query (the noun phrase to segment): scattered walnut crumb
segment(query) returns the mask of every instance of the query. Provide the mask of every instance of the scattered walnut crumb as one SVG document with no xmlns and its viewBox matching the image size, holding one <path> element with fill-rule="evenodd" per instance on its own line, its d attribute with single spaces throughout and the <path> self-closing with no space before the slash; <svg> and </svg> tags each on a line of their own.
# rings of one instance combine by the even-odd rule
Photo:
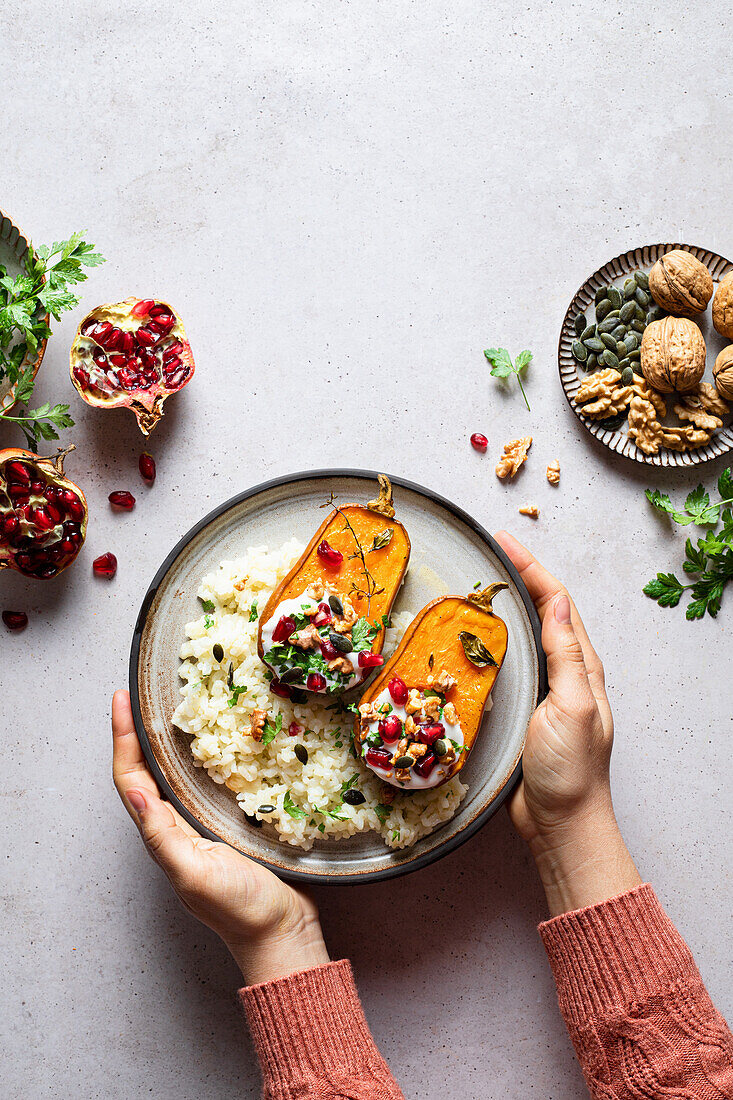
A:
<svg viewBox="0 0 733 1100">
<path fill-rule="evenodd" d="M 319 581 L 314 581 L 307 587 L 306 593 L 313 599 L 318 601 L 323 599 L 324 593 L 324 585 Z"/>
<path fill-rule="evenodd" d="M 508 476 L 513 478 L 527 458 L 527 454 L 532 442 L 533 437 L 529 436 L 513 440 L 504 445 L 504 453 L 495 467 L 495 471 L 498 477 L 503 479 Z"/>
<path fill-rule="evenodd" d="M 358 709 L 362 722 L 367 723 L 379 720 L 380 714 L 374 702 L 367 702 L 359 705 Z"/>
<path fill-rule="evenodd" d="M 519 513 L 530 517 L 534 519 L 538 518 L 539 514 L 539 507 L 535 504 L 527 503 L 519 508 Z"/>
<path fill-rule="evenodd" d="M 408 747 L 407 754 L 411 756 L 415 760 L 416 760 L 423 756 L 427 751 L 427 745 L 420 742 L 411 742 Z"/>
<path fill-rule="evenodd" d="M 451 725 L 455 725 L 458 720 L 457 712 L 453 703 L 449 702 L 445 706 L 443 712 L 443 717 L 446 722 Z"/>
<path fill-rule="evenodd" d="M 250 734 L 255 741 L 260 742 L 263 736 L 265 723 L 267 718 L 267 712 L 260 709 L 255 709 L 252 713 Z"/>
<path fill-rule="evenodd" d="M 456 684 L 456 680 L 446 669 L 442 669 L 437 675 L 429 675 L 427 683 L 429 687 L 441 694 L 445 694 Z"/>
<path fill-rule="evenodd" d="M 558 460 L 553 460 L 547 467 L 546 471 L 547 481 L 552 485 L 558 485 L 560 478 L 560 464 Z"/>
</svg>

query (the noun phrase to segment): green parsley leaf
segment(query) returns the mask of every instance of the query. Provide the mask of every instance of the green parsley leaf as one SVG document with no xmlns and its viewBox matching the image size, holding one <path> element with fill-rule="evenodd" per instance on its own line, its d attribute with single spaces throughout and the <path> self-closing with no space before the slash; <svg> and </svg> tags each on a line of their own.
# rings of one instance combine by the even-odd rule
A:
<svg viewBox="0 0 733 1100">
<path fill-rule="evenodd" d="M 487 361 L 492 365 L 491 376 L 506 380 L 513 375 L 516 377 L 528 411 L 530 411 L 530 407 L 522 381 L 522 375 L 529 365 L 533 357 L 531 352 L 527 350 L 522 351 L 518 354 L 514 364 L 506 348 L 491 348 L 483 351 Z"/>
<path fill-rule="evenodd" d="M 308 813 L 297 806 L 292 800 L 290 790 L 288 790 L 284 797 L 283 804 L 283 808 L 290 817 L 295 819 L 308 817 Z"/>
<path fill-rule="evenodd" d="M 678 605 L 685 587 L 672 573 L 667 574 L 659 572 L 655 579 L 647 583 L 643 590 L 645 594 L 658 602 L 663 607 L 673 607 Z"/>
<path fill-rule="evenodd" d="M 206 612 L 211 613 L 215 611 L 215 605 L 213 601 L 199 597 L 201 601 L 203 609 Z"/>
<path fill-rule="evenodd" d="M 268 718 L 265 722 L 261 744 L 266 746 L 270 744 L 281 731 L 283 722 L 283 715 L 279 713 L 274 724 Z"/>
<path fill-rule="evenodd" d="M 232 708 L 236 705 L 238 705 L 240 695 L 248 693 L 248 688 L 245 684 L 240 686 L 233 686 L 231 689 L 231 696 L 227 703 L 228 708 Z"/>
<path fill-rule="evenodd" d="M 341 785 L 340 791 L 342 796 L 347 790 L 352 788 L 358 781 L 359 777 L 358 773 L 353 775 Z"/>
<path fill-rule="evenodd" d="M 204 621 L 204 629 L 209 630 L 214 624 L 215 620 L 210 616 L 206 614 Z"/>
<path fill-rule="evenodd" d="M 254 601 L 251 605 L 249 613 L 249 623 L 253 622 L 257 620 L 258 614 L 257 601 Z"/>
<path fill-rule="evenodd" d="M 381 824 L 384 824 L 391 811 L 391 807 L 385 804 L 379 803 L 374 808 L 377 816 Z"/>
<path fill-rule="evenodd" d="M 357 619 L 352 628 L 352 643 L 354 651 L 363 650 L 369 646 L 378 632 L 378 627 L 372 626 L 366 618 L 362 617 Z"/>
</svg>

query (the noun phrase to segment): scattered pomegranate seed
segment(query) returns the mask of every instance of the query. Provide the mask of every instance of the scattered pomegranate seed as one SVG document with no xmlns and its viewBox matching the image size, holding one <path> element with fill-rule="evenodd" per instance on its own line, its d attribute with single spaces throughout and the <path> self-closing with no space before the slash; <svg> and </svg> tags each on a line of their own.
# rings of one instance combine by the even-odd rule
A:
<svg viewBox="0 0 733 1100">
<path fill-rule="evenodd" d="M 19 611 L 3 610 L 2 617 L 3 622 L 8 629 L 12 631 L 19 631 L 25 628 L 28 623 L 28 617 L 25 612 Z"/>
<path fill-rule="evenodd" d="M 316 692 L 324 690 L 327 683 L 326 679 L 321 673 L 310 673 L 307 678 L 306 683 L 308 690 Z"/>
<path fill-rule="evenodd" d="M 430 774 L 438 762 L 438 758 L 430 749 L 414 766 L 413 770 L 423 778 L 427 778 Z"/>
<path fill-rule="evenodd" d="M 362 668 L 371 668 L 381 666 L 384 662 L 383 656 L 366 651 L 361 651 L 358 655 L 358 665 Z"/>
<path fill-rule="evenodd" d="M 93 560 L 93 570 L 95 575 L 109 579 L 111 579 L 115 576 L 117 569 L 117 560 L 114 554 L 108 552 Z"/>
<path fill-rule="evenodd" d="M 394 743 L 399 739 L 402 733 L 402 721 L 395 714 L 379 721 L 378 729 L 384 743 Z"/>
<path fill-rule="evenodd" d="M 299 736 L 303 731 L 304 727 L 303 727 L 293 720 L 288 728 L 288 732 L 289 736 Z"/>
<path fill-rule="evenodd" d="M 274 677 L 270 684 L 270 688 L 273 693 L 282 698 L 289 699 L 291 698 L 290 688 L 288 686 L 284 685 L 277 679 Z"/>
<path fill-rule="evenodd" d="M 326 626 L 332 622 L 332 615 L 330 607 L 327 603 L 322 603 L 318 605 L 318 610 L 312 621 L 316 627 Z"/>
<path fill-rule="evenodd" d="M 282 616 L 274 629 L 272 639 L 274 643 L 284 643 L 296 631 L 296 624 L 294 619 L 289 616 Z"/>
<path fill-rule="evenodd" d="M 317 555 L 325 564 L 331 568 L 336 569 L 340 568 L 343 561 L 343 554 L 339 551 L 331 547 L 327 541 L 323 540 L 318 546 L 317 551 Z"/>
<path fill-rule="evenodd" d="M 481 453 L 485 453 L 488 446 L 488 440 L 486 436 L 481 433 L 474 433 L 470 438 L 470 442 L 474 449 Z"/>
<path fill-rule="evenodd" d="M 156 466 L 155 461 L 151 455 L 144 453 L 139 457 L 139 470 L 143 479 L 152 484 L 155 480 L 156 476 Z"/>
<path fill-rule="evenodd" d="M 418 728 L 417 737 L 420 742 L 428 745 L 432 745 L 445 734 L 445 727 L 440 723 L 433 723 Z"/>
<path fill-rule="evenodd" d="M 325 660 L 330 661 L 336 659 L 339 655 L 334 645 L 327 639 L 321 639 L 320 646 L 321 652 Z"/>
<path fill-rule="evenodd" d="M 365 760 L 370 765 L 385 769 L 391 768 L 392 764 L 392 754 L 385 750 L 373 747 L 369 747 L 366 751 L 365 756 Z"/>
<path fill-rule="evenodd" d="M 408 690 L 406 685 L 401 678 L 395 676 L 389 681 L 388 688 L 393 701 L 396 705 L 404 705 L 408 697 Z"/>
<path fill-rule="evenodd" d="M 108 498 L 111 504 L 115 507 L 123 510 L 130 511 L 135 507 L 135 498 L 129 491 L 113 491 Z"/>
</svg>

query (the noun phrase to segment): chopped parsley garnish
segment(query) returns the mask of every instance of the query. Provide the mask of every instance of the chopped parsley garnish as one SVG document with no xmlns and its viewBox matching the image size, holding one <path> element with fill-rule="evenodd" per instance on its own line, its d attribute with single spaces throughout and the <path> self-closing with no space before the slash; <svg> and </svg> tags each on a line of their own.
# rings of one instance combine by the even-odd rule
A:
<svg viewBox="0 0 733 1100">
<path fill-rule="evenodd" d="M 278 714 L 275 724 L 271 723 L 269 717 L 265 722 L 261 744 L 266 746 L 272 742 L 277 734 L 281 733 L 283 720 L 282 714 Z"/>
<path fill-rule="evenodd" d="M 482 582 L 481 581 L 477 581 L 473 586 L 473 590 L 478 590 L 481 586 Z"/>
<path fill-rule="evenodd" d="M 308 818 L 308 813 L 297 806 L 292 800 L 290 790 L 288 790 L 285 794 L 283 802 L 283 808 L 287 814 L 293 818 Z"/>
<path fill-rule="evenodd" d="M 380 745 L 382 740 L 380 734 L 375 730 L 366 735 L 365 739 L 366 743 L 370 745 L 375 747 Z"/>
<path fill-rule="evenodd" d="M 370 646 L 372 641 L 379 631 L 379 628 L 370 624 L 366 618 L 362 617 L 357 619 L 352 628 L 352 643 L 354 651 L 360 651 Z"/>
<path fill-rule="evenodd" d="M 207 614 L 204 620 L 204 629 L 208 630 L 214 625 L 215 621 L 211 616 Z"/>
<path fill-rule="evenodd" d="M 384 824 L 391 811 L 391 806 L 380 803 L 375 806 L 375 812 L 381 824 Z"/>
<path fill-rule="evenodd" d="M 232 708 L 236 705 L 238 705 L 240 695 L 247 694 L 248 688 L 245 684 L 240 686 L 233 686 L 231 689 L 231 696 L 227 704 L 228 708 Z"/>
<path fill-rule="evenodd" d="M 258 610 L 257 601 L 254 601 L 251 605 L 249 613 L 249 623 L 256 621 L 258 616 Z"/>
<path fill-rule="evenodd" d="M 400 830 L 401 829 L 397 828 L 392 831 L 391 837 L 393 841 L 395 841 L 399 840 L 400 836 Z"/>
<path fill-rule="evenodd" d="M 384 614 L 381 618 L 382 627 L 386 630 L 392 627 L 392 621 L 390 615 Z"/>
<path fill-rule="evenodd" d="M 353 775 L 341 785 L 341 796 L 348 790 L 352 788 L 358 782 L 359 778 L 358 773 Z"/>
<path fill-rule="evenodd" d="M 213 601 L 199 597 L 201 601 L 203 609 L 206 612 L 211 613 L 215 611 L 215 605 Z"/>
</svg>

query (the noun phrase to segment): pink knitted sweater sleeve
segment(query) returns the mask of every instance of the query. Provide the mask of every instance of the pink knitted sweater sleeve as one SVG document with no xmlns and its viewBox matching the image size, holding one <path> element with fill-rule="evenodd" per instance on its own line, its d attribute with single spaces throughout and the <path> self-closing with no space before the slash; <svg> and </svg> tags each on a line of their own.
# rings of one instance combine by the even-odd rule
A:
<svg viewBox="0 0 733 1100">
<path fill-rule="evenodd" d="M 557 985 L 559 1003 L 593 1100 L 720 1100 L 733 1097 L 733 1036 L 709 997 L 687 945 L 665 913 L 650 885 L 643 885 L 606 902 L 554 918 L 539 927 Z"/>
<path fill-rule="evenodd" d="M 344 960 L 294 974 L 286 978 L 245 988 L 240 992 L 264 1078 L 263 1097 L 267 1100 L 402 1100 L 403 1096 L 373 1040 L 361 1007 L 349 962 Z"/>
</svg>

